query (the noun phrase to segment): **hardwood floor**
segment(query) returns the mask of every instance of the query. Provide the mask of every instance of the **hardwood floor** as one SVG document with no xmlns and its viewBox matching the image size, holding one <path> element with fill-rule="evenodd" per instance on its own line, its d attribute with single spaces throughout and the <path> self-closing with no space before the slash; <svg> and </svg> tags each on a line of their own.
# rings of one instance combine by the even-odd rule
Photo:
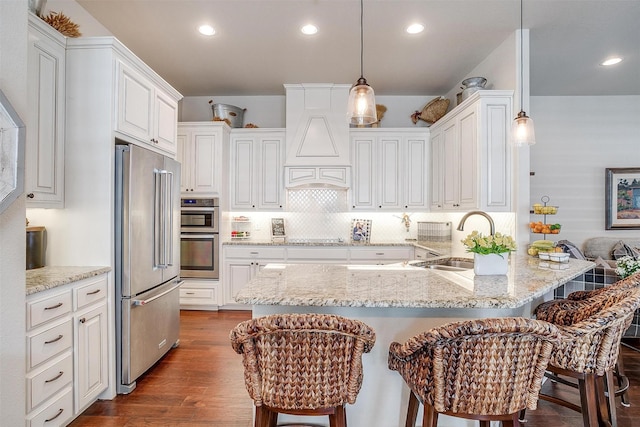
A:
<svg viewBox="0 0 640 427">
<path fill-rule="evenodd" d="M 240 322 L 250 318 L 249 311 L 181 311 L 181 323 L 180 347 L 169 352 L 153 369 L 138 380 L 137 388 L 130 395 L 120 395 L 110 401 L 97 401 L 69 426 L 73 427 L 98 426 L 102 427 L 163 426 L 171 427 L 192 426 L 248 427 L 252 425 L 252 403 L 245 389 L 241 359 L 231 348 L 228 336 L 230 329 Z M 640 353 L 623 348 L 625 368 L 631 382 L 630 393 L 631 407 L 622 407 L 618 401 L 618 427 L 640 426 Z M 582 419 L 579 413 L 540 400 L 537 411 L 528 411 L 526 427 L 582 427 Z M 640 347 L 640 340 L 632 340 L 631 344 Z M 557 387 L 547 382 L 544 387 Z"/>
</svg>

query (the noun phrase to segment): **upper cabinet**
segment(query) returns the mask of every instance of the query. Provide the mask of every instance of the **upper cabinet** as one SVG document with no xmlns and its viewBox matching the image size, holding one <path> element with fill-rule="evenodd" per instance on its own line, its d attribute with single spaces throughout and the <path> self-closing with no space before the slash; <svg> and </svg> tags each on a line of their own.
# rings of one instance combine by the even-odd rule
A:
<svg viewBox="0 0 640 427">
<path fill-rule="evenodd" d="M 186 122 L 178 124 L 178 145 L 177 160 L 182 164 L 181 173 L 181 191 L 184 196 L 194 196 L 219 197 L 223 194 L 222 187 L 223 177 L 222 173 L 223 165 L 222 156 L 224 146 L 229 144 L 230 128 L 225 122 Z"/>
<path fill-rule="evenodd" d="M 230 209 L 235 210 L 252 210 L 256 209 L 269 210 L 281 210 L 283 206 L 283 165 L 285 132 L 280 129 L 234 129 L 231 133 L 230 192 Z"/>
<path fill-rule="evenodd" d="M 177 135 L 177 121 L 178 113 L 177 100 L 166 94 L 148 78 L 134 68 L 123 61 L 117 61 L 117 83 L 118 109 L 116 127 L 117 131 L 137 139 L 171 155 L 176 155 Z"/>
<path fill-rule="evenodd" d="M 30 13 L 29 18 L 28 67 L 27 66 L 29 115 L 27 122 L 27 134 L 25 170 L 25 192 L 27 196 L 27 207 L 64 208 L 64 152 L 65 130 L 65 52 L 66 38 L 35 15 Z"/>
<path fill-rule="evenodd" d="M 352 208 L 358 210 L 373 210 L 424 209 L 428 208 L 428 130 L 386 129 L 352 129 L 350 133 L 353 168 Z"/>
<path fill-rule="evenodd" d="M 508 141 L 508 131 L 513 114 L 512 109 L 512 91 L 483 90 L 477 92 L 451 111 L 431 127 L 431 210 L 464 211 L 475 208 L 491 211 L 511 211 L 511 148 Z"/>
</svg>

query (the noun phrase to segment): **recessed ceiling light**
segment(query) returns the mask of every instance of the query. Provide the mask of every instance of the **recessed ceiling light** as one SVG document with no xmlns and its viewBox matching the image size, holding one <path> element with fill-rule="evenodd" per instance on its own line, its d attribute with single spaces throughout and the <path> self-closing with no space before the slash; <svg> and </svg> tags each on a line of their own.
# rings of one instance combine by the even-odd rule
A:
<svg viewBox="0 0 640 427">
<path fill-rule="evenodd" d="M 417 23 L 409 25 L 406 29 L 406 32 L 410 34 L 416 34 L 420 33 L 424 30 L 424 26 L 421 24 Z"/>
<path fill-rule="evenodd" d="M 306 35 L 313 35 L 317 33 L 318 32 L 318 28 L 315 25 L 311 24 L 306 24 L 308 25 L 304 25 L 301 29 L 301 32 Z"/>
<path fill-rule="evenodd" d="M 204 24 L 206 25 L 201 25 L 198 29 L 199 32 L 204 35 L 209 36 L 213 35 L 215 34 L 215 30 L 212 26 L 208 25 Z"/>
<path fill-rule="evenodd" d="M 602 62 L 601 65 L 605 66 L 609 66 L 614 65 L 619 63 L 624 59 L 620 57 L 612 57 Z"/>
</svg>

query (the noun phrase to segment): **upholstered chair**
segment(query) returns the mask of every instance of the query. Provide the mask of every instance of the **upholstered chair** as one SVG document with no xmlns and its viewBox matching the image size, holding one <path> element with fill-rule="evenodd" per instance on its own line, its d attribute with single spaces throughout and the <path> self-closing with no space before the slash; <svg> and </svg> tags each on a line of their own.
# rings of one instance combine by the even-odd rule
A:
<svg viewBox="0 0 640 427">
<path fill-rule="evenodd" d="M 553 348 L 558 344 L 559 333 L 557 328 L 550 323 L 524 318 L 500 318 L 455 322 L 432 329 L 410 339 L 403 344 L 395 342 L 390 345 L 388 363 L 390 369 L 398 372 L 409 387 L 410 392 L 406 423 L 407 427 L 415 426 L 419 404 L 424 403 L 423 427 L 436 427 L 439 414 L 479 420 L 482 426 L 489 426 L 491 420 L 501 420 L 504 426 L 520 426 L 517 413 L 524 408 L 535 409 L 544 373 Z"/>
<path fill-rule="evenodd" d="M 370 351 L 375 342 L 375 334 L 372 328 L 359 321 L 334 315 L 312 314 L 282 314 L 262 317 L 240 323 L 230 333 L 232 348 L 242 356 L 246 388 L 256 406 L 255 427 L 274 427 L 277 423 L 278 413 L 298 415 L 329 415 L 330 427 L 347 427 L 345 405 L 354 403 L 361 387 L 363 377 L 362 354 Z"/>
<path fill-rule="evenodd" d="M 577 380 L 580 397 L 580 406 L 551 394 L 540 392 L 540 398 L 575 410 L 582 413 L 585 427 L 597 426 L 603 423 L 617 424 L 614 397 L 615 393 L 613 373 L 618 358 L 621 338 L 631 321 L 634 312 L 640 304 L 640 287 L 631 287 L 615 292 L 603 293 L 584 300 L 558 300 L 545 303 L 538 307 L 535 312 L 536 318 L 554 323 L 558 326 L 562 338 L 559 346 L 554 350 L 545 375 L 561 383 L 571 385 L 572 383 L 563 378 L 568 377 Z"/>
</svg>

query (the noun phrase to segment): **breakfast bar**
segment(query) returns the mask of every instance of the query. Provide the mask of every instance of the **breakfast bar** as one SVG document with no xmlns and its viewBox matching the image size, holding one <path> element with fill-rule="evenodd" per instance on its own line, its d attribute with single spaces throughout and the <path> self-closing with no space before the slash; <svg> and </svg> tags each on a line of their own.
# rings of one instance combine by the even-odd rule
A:
<svg viewBox="0 0 640 427">
<path fill-rule="evenodd" d="M 476 276 L 472 269 L 455 271 L 429 268 L 428 263 L 381 265 L 269 264 L 237 294 L 236 301 L 252 305 L 253 317 L 282 313 L 330 313 L 360 320 L 371 326 L 376 331 L 376 343 L 370 354 L 363 354 L 364 376 L 362 388 L 355 404 L 347 407 L 348 426 L 353 427 L 396 427 L 404 425 L 409 392 L 400 376 L 386 367 L 389 344 L 394 341 L 401 342 L 430 328 L 454 321 L 493 317 L 521 316 L 530 317 L 534 308 L 540 303 L 553 297 L 553 290 L 594 267 L 593 262 L 573 259 L 563 264 L 544 262 L 535 257 L 511 255 L 508 274 L 503 276 Z M 473 426 L 472 421 L 442 416 L 439 426 Z M 326 423 L 326 419 L 319 418 L 311 422 Z M 286 422 L 295 420 L 283 417 Z"/>
</svg>

